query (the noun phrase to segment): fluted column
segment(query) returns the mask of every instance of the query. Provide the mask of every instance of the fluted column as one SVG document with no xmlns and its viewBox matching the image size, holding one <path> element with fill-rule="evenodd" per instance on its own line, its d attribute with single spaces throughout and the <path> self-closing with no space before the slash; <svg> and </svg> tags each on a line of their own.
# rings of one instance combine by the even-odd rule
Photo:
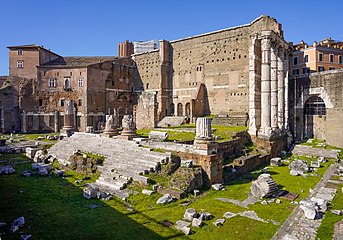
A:
<svg viewBox="0 0 343 240">
<path fill-rule="evenodd" d="M 66 129 L 75 129 L 74 120 L 74 105 L 72 100 L 67 99 L 66 101 L 65 99 L 64 118 L 64 124 L 63 128 Z"/>
<path fill-rule="evenodd" d="M 284 112 L 285 116 L 284 120 L 285 118 L 284 126 L 286 130 L 290 130 L 289 125 L 289 84 L 288 80 L 289 81 L 288 77 L 289 73 L 289 62 L 288 51 L 286 54 L 286 58 L 284 61 L 284 66 L 285 76 L 284 80 L 285 92 L 285 110 Z"/>
<path fill-rule="evenodd" d="M 284 62 L 284 50 L 282 47 L 280 48 L 279 49 L 277 62 L 278 66 L 278 127 L 282 130 L 284 130 L 284 122 L 285 114 L 284 116 L 285 106 L 285 85 Z"/>
<path fill-rule="evenodd" d="M 204 142 L 208 142 L 212 141 L 212 134 L 211 123 L 211 119 L 207 118 L 197 118 L 196 125 L 196 137 L 195 142 L 198 143 Z"/>
<path fill-rule="evenodd" d="M 277 61 L 278 55 L 277 49 L 274 45 L 271 49 L 271 109 L 271 126 L 272 130 L 278 128 L 278 69 L 278 65 Z"/>
<path fill-rule="evenodd" d="M 271 70 L 270 64 L 271 50 L 271 38 L 268 36 L 263 36 L 261 42 L 262 57 L 261 76 L 261 125 L 260 134 L 266 136 L 270 134 L 271 123 L 270 108 L 270 103 L 271 99 L 270 98 L 271 84 L 270 80 Z"/>
</svg>

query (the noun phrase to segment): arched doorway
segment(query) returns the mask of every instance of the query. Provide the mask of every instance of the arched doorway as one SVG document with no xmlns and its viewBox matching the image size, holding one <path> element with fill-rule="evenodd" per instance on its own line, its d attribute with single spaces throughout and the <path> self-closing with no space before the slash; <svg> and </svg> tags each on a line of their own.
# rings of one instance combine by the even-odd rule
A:
<svg viewBox="0 0 343 240">
<path fill-rule="evenodd" d="M 183 116 L 183 107 L 182 103 L 178 103 L 177 108 L 177 116 Z"/>
<path fill-rule="evenodd" d="M 185 115 L 188 117 L 190 117 L 191 113 L 190 104 L 188 101 L 185 106 Z"/>
<path fill-rule="evenodd" d="M 174 116 L 175 114 L 175 108 L 174 103 L 171 103 L 170 106 L 170 116 Z"/>
<path fill-rule="evenodd" d="M 316 138 L 324 140 L 325 138 L 325 132 L 326 108 L 325 101 L 324 103 L 323 99 L 317 96 L 312 96 L 305 102 L 304 109 L 304 137 L 311 138 Z"/>
</svg>

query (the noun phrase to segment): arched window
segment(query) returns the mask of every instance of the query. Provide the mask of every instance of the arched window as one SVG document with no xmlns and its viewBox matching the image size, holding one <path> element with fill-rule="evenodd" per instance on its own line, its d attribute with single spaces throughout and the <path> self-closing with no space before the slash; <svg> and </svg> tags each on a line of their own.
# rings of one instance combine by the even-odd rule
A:
<svg viewBox="0 0 343 240">
<path fill-rule="evenodd" d="M 66 89 L 70 89 L 71 87 L 70 83 L 70 79 L 69 78 L 65 78 L 64 83 L 64 88 Z"/>
<path fill-rule="evenodd" d="M 177 116 L 183 116 L 183 107 L 182 103 L 178 103 L 177 108 Z"/>
<path fill-rule="evenodd" d="M 185 115 L 188 117 L 190 117 L 191 109 L 190 108 L 190 104 L 188 101 L 185 106 Z"/>
<path fill-rule="evenodd" d="M 306 101 L 305 106 L 305 115 L 326 115 L 326 108 L 325 103 L 322 98 L 316 96 L 312 96 Z"/>
</svg>

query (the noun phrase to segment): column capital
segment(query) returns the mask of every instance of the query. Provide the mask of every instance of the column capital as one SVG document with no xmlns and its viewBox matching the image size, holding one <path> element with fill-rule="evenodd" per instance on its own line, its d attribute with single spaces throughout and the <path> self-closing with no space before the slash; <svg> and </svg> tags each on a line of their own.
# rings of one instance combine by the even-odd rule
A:
<svg viewBox="0 0 343 240">
<path fill-rule="evenodd" d="M 269 51 L 271 48 L 272 44 L 272 40 L 270 36 L 262 36 L 261 41 L 261 45 L 262 51 Z"/>
</svg>

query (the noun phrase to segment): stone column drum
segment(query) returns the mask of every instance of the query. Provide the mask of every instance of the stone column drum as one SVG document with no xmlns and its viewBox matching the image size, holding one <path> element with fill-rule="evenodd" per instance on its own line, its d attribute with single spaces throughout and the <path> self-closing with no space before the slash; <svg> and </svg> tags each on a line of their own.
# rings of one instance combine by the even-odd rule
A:
<svg viewBox="0 0 343 240">
<path fill-rule="evenodd" d="M 122 120 L 122 127 L 123 129 L 120 136 L 118 136 L 118 139 L 128 140 L 132 140 L 136 135 L 135 130 L 135 125 L 133 120 L 133 116 L 131 115 L 124 115 L 123 119 Z"/>
<path fill-rule="evenodd" d="M 74 123 L 74 106 L 73 101 L 68 99 L 68 100 L 65 101 L 64 121 L 64 125 L 61 131 L 61 135 L 70 136 L 76 131 Z"/>
<path fill-rule="evenodd" d="M 104 136 L 112 137 L 113 136 L 118 135 L 118 118 L 116 109 L 114 109 L 114 113 L 113 115 L 109 115 L 107 120 L 106 122 L 105 129 L 103 133 Z"/>
<path fill-rule="evenodd" d="M 196 122 L 196 133 L 195 144 L 204 143 L 208 143 L 212 142 L 212 134 L 211 123 L 211 119 L 207 118 L 198 118 Z"/>
</svg>

